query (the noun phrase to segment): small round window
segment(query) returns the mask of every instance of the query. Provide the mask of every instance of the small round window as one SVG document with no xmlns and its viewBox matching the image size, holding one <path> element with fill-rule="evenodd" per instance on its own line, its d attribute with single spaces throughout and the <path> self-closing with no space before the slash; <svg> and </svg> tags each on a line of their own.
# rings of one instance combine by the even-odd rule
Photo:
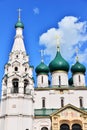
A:
<svg viewBox="0 0 87 130">
<path fill-rule="evenodd" d="M 15 67 L 15 71 L 18 71 L 18 67 Z"/>
</svg>

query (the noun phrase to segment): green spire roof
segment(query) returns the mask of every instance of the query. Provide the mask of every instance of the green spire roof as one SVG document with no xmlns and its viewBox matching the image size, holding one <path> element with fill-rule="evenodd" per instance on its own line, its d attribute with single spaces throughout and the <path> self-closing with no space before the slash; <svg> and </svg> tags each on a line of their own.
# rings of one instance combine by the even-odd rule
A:
<svg viewBox="0 0 87 130">
<path fill-rule="evenodd" d="M 57 51 L 56 57 L 53 59 L 49 65 L 50 71 L 52 72 L 58 70 L 62 70 L 68 72 L 69 68 L 69 65 L 67 61 L 61 56 L 60 51 Z"/>
<path fill-rule="evenodd" d="M 71 72 L 74 73 L 79 73 L 77 72 L 84 73 L 85 73 L 86 69 L 84 65 L 80 63 L 79 62 L 78 60 L 71 68 Z"/>
<path fill-rule="evenodd" d="M 47 65 L 44 64 L 44 62 L 41 62 L 36 68 L 35 70 L 37 74 L 48 74 L 49 73 L 49 69 Z"/>
<path fill-rule="evenodd" d="M 18 20 L 19 21 L 15 24 L 15 28 L 23 28 L 24 30 L 24 26 L 22 22 Z"/>
<path fill-rule="evenodd" d="M 19 7 L 18 12 L 18 21 L 15 26 L 15 28 L 24 28 L 24 26 L 22 22 L 21 21 L 21 9 Z"/>
</svg>

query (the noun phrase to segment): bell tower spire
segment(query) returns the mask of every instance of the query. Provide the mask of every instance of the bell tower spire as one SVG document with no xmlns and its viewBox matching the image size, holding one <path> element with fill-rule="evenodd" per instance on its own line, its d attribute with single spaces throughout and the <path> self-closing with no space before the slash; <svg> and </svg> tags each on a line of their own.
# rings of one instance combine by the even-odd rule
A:
<svg viewBox="0 0 87 130">
<path fill-rule="evenodd" d="M 16 33 L 14 41 L 12 50 L 9 56 L 9 58 L 8 62 L 5 66 L 5 73 L 2 82 L 2 89 L 1 106 L 1 116 L 2 120 L 5 120 L 4 123 L 2 121 L 2 126 L 0 126 L 0 129 L 5 130 L 18 130 L 18 129 L 22 130 L 22 125 L 23 127 L 24 130 L 30 130 L 34 129 L 32 128 L 34 112 L 33 105 L 34 100 L 33 96 L 34 92 L 34 84 L 33 75 L 32 70 L 33 72 L 33 68 L 29 63 L 29 59 L 26 53 L 25 46 L 24 48 L 23 34 L 22 34 L 24 26 L 20 18 L 20 12 L 21 10 L 19 8 L 18 21 L 15 26 L 16 30 Z M 25 125 L 25 121 L 23 120 L 26 120 L 26 122 L 30 122 Z M 15 126 L 13 129 L 13 125 Z M 5 110 L 4 108 L 5 105 Z"/>
<path fill-rule="evenodd" d="M 12 51 L 13 52 L 19 51 L 20 53 L 20 51 L 26 53 L 25 46 L 24 47 L 23 33 L 24 26 L 22 22 L 21 21 L 21 9 L 18 9 L 18 20 L 16 24 L 15 23 L 16 33 L 13 46 Z"/>
</svg>

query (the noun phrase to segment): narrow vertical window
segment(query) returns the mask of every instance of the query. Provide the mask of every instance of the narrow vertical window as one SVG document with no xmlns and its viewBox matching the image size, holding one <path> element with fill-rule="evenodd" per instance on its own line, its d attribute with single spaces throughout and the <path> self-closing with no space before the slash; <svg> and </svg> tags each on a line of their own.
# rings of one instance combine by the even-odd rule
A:
<svg viewBox="0 0 87 130">
<path fill-rule="evenodd" d="M 45 97 L 43 97 L 42 100 L 42 108 L 45 108 Z"/>
<path fill-rule="evenodd" d="M 64 97 L 61 97 L 61 107 L 64 107 Z"/>
<path fill-rule="evenodd" d="M 61 86 L 61 76 L 59 76 L 59 86 Z"/>
<path fill-rule="evenodd" d="M 43 75 L 41 78 L 41 82 L 43 83 Z"/>
<path fill-rule="evenodd" d="M 81 78 L 79 74 L 79 78 L 78 76 L 79 80 L 79 82 L 81 82 Z"/>
<path fill-rule="evenodd" d="M 79 97 L 80 108 L 83 108 L 83 97 Z"/>
</svg>

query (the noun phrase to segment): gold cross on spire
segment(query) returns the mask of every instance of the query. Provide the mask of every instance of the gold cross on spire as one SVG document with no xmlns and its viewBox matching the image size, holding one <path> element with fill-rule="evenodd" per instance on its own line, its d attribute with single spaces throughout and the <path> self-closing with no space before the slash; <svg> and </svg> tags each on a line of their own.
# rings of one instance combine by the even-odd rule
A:
<svg viewBox="0 0 87 130">
<path fill-rule="evenodd" d="M 21 13 L 22 9 L 19 8 L 17 11 L 18 11 L 18 19 L 20 22 L 21 18 Z"/>
<path fill-rule="evenodd" d="M 40 50 L 41 57 L 41 61 L 44 62 L 44 57 L 43 59 L 44 55 L 44 50 Z"/>
<path fill-rule="evenodd" d="M 60 50 L 60 36 L 58 35 L 56 35 L 56 39 L 57 49 L 58 53 Z"/>
<path fill-rule="evenodd" d="M 76 48 L 76 61 L 80 60 L 79 59 L 78 54 L 78 50 L 80 49 Z"/>
</svg>

